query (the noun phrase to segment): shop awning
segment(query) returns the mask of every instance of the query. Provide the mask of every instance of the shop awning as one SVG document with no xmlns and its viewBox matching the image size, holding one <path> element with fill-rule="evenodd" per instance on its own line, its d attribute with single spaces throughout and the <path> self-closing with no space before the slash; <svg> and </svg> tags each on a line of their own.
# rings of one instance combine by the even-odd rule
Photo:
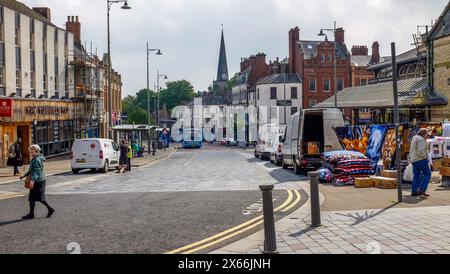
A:
<svg viewBox="0 0 450 274">
<path fill-rule="evenodd" d="M 389 82 L 386 82 L 363 86 L 347 88 L 338 93 L 338 108 L 369 108 L 394 107 L 393 84 L 390 80 Z M 448 98 L 436 91 L 430 92 L 429 90 L 427 78 L 423 77 L 398 81 L 399 106 L 405 107 L 422 106 L 439 106 L 448 104 Z M 334 95 L 325 101 L 314 106 L 314 108 L 331 108 L 335 107 L 335 102 Z"/>
</svg>

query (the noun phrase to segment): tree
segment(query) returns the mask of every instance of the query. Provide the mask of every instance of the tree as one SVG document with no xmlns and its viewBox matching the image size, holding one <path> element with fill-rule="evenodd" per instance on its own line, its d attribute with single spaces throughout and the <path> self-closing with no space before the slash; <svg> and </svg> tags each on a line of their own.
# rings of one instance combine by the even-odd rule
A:
<svg viewBox="0 0 450 274">
<path fill-rule="evenodd" d="M 160 91 L 160 109 L 165 103 L 170 112 L 174 107 L 181 105 L 186 104 L 192 101 L 196 95 L 193 87 L 189 81 L 184 80 L 174 81 L 166 83 L 166 89 Z"/>
<path fill-rule="evenodd" d="M 123 112 L 128 114 L 128 120 L 123 122 L 125 123 L 123 124 L 148 124 L 148 116 L 147 111 L 140 107 L 136 96 L 127 96 L 124 100 L 123 98 L 122 104 Z M 152 124 L 154 123 L 154 119 L 152 119 Z"/>
</svg>

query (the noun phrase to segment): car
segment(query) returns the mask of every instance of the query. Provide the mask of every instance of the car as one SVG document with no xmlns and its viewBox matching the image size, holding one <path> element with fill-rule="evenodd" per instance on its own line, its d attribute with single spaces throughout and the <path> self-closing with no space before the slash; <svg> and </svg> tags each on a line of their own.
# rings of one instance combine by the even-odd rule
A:
<svg viewBox="0 0 450 274">
<path fill-rule="evenodd" d="M 259 140 L 255 147 L 254 154 L 255 158 L 260 158 L 263 160 L 270 160 L 271 153 L 275 151 L 275 147 L 274 149 L 273 144 L 275 137 L 280 134 L 284 134 L 286 127 L 287 126 L 281 125 L 272 124 L 268 124 L 261 127 L 259 131 Z"/>
<path fill-rule="evenodd" d="M 283 155 L 282 151 L 283 145 L 284 134 L 279 134 L 277 135 L 276 135 L 272 142 L 272 150 L 270 154 L 270 162 L 277 165 L 277 166 L 281 166 Z"/>
<path fill-rule="evenodd" d="M 306 109 L 296 113 L 290 118 L 283 143 L 283 155 L 282 166 L 285 170 L 290 166 L 294 166 L 294 174 L 301 174 L 309 169 L 317 169 L 322 166 L 321 159 L 321 154 L 324 152 L 334 151 L 343 149 L 334 130 L 335 128 L 344 126 L 344 121 L 342 112 L 338 109 Z"/>
<path fill-rule="evenodd" d="M 239 143 L 232 138 L 223 138 L 221 142 L 221 145 L 224 146 L 237 146 L 238 144 Z"/>
<path fill-rule="evenodd" d="M 74 174 L 78 174 L 81 170 L 88 169 L 95 171 L 99 170 L 103 173 L 107 173 L 112 168 L 117 168 L 119 165 L 119 158 L 120 156 L 119 147 L 113 140 L 96 138 L 88 138 L 86 139 L 78 139 L 74 141 L 71 151 L 71 169 Z"/>
</svg>

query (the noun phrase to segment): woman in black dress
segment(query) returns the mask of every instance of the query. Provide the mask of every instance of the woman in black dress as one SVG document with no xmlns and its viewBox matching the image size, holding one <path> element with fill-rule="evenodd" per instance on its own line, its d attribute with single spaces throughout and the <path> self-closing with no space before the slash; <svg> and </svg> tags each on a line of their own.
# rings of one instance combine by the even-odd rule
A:
<svg viewBox="0 0 450 274">
<path fill-rule="evenodd" d="M 47 207 L 48 211 L 47 218 L 51 217 L 55 211 L 46 201 L 45 192 L 46 178 L 45 180 L 44 165 L 45 157 L 40 153 L 41 149 L 38 145 L 34 145 L 30 147 L 30 153 L 32 158 L 28 172 L 21 177 L 21 179 L 31 176 L 32 185 L 34 185 L 32 189 L 30 189 L 29 196 L 30 211 L 28 215 L 21 217 L 27 220 L 34 219 L 34 214 L 35 202 L 40 202 Z"/>
</svg>

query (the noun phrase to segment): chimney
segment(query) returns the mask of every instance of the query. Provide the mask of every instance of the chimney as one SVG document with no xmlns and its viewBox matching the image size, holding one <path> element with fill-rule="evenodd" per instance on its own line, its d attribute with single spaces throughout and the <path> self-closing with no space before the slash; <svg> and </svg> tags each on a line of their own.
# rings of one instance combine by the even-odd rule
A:
<svg viewBox="0 0 450 274">
<path fill-rule="evenodd" d="M 341 44 L 344 44 L 345 42 L 345 37 L 344 32 L 345 32 L 343 28 L 337 28 L 336 31 L 336 41 Z"/>
<path fill-rule="evenodd" d="M 296 28 L 292 28 L 289 32 L 289 71 L 291 72 L 295 72 L 296 67 L 296 63 L 297 61 L 295 57 L 296 57 L 296 51 L 300 50 L 299 49 L 298 47 L 299 37 L 299 27 L 294 27 Z"/>
<path fill-rule="evenodd" d="M 370 63 L 371 64 L 376 64 L 380 62 L 380 55 L 379 48 L 379 44 L 377 41 L 373 43 L 372 48 L 372 57 Z"/>
<path fill-rule="evenodd" d="M 33 7 L 32 10 L 39 14 L 45 18 L 50 22 L 51 22 L 51 10 L 49 8 L 45 7 Z"/>
<path fill-rule="evenodd" d="M 78 16 L 68 16 L 66 24 L 66 30 L 74 35 L 74 42 L 77 44 L 81 44 L 81 24 L 80 24 Z"/>
<path fill-rule="evenodd" d="M 368 56 L 368 50 L 367 46 L 353 46 L 351 51 L 353 56 Z"/>
</svg>

